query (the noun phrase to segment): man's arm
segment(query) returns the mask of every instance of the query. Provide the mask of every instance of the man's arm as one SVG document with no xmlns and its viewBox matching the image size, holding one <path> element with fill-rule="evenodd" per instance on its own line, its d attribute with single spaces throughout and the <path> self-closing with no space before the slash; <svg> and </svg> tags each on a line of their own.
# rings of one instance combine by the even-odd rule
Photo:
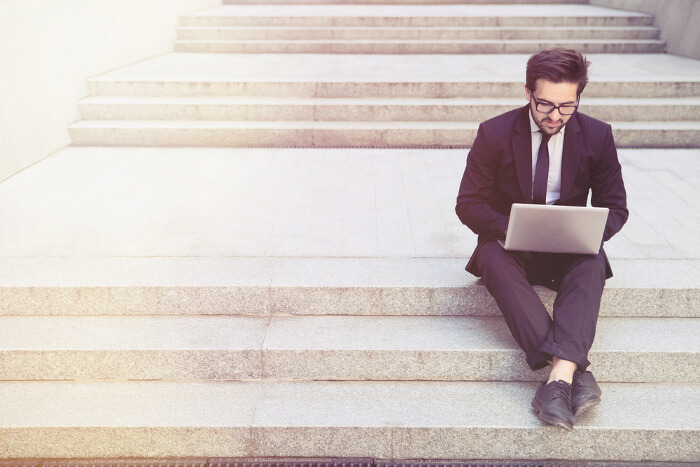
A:
<svg viewBox="0 0 700 467">
<path fill-rule="evenodd" d="M 494 153 L 490 147 L 482 123 L 467 158 L 467 163 L 460 187 L 455 210 L 460 220 L 476 234 L 498 239 L 505 238 L 505 234 L 508 224 L 508 217 L 495 211 L 490 204 L 494 199 L 495 186 L 499 165 L 499 154 Z"/>
<path fill-rule="evenodd" d="M 603 241 L 607 241 L 623 227 L 629 215 L 626 203 L 626 194 L 620 166 L 610 125 L 607 125 L 607 132 L 605 136 L 602 153 L 596 165 L 591 168 L 591 206 L 610 208 L 603 236 Z"/>
</svg>

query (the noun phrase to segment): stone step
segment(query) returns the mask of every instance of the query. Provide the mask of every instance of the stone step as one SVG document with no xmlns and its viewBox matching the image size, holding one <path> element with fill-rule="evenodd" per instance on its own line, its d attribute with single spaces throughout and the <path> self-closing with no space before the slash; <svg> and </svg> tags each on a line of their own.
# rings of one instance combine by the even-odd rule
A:
<svg viewBox="0 0 700 467">
<path fill-rule="evenodd" d="M 374 457 L 388 459 L 586 459 L 616 462 L 649 460 L 660 461 L 698 462 L 699 429 L 698 412 L 692 409 L 700 399 L 700 384 L 602 383 L 602 403 L 578 418 L 573 433 L 542 424 L 530 411 L 530 403 L 538 383 L 454 382 L 13 382 L 0 384 L 0 454 L 3 458 L 180 457 Z"/>
<path fill-rule="evenodd" d="M 3 380 L 369 380 L 478 381 L 542 381 L 548 377 L 548 369 L 532 373 L 501 317 L 331 316 L 285 316 L 259 317 L 187 316 L 18 317 L 0 317 L 0 372 Z M 607 382 L 700 382 L 700 374 L 695 370 L 700 363 L 700 318 L 611 318 L 599 319 L 594 345 L 589 356 L 597 380 Z"/>
<path fill-rule="evenodd" d="M 473 40 L 481 39 L 498 40 L 556 40 L 560 41 L 573 40 L 585 40 L 657 39 L 659 35 L 659 28 L 645 26 L 635 27 L 549 27 L 545 28 L 537 27 L 378 27 L 371 28 L 361 27 L 261 27 L 178 27 L 177 36 L 180 40 L 338 40 Z"/>
<path fill-rule="evenodd" d="M 269 98 L 213 97 L 205 98 L 91 97 L 81 100 L 78 104 L 82 117 L 87 120 L 189 120 L 338 121 L 482 121 L 523 105 L 526 101 L 522 99 L 476 99 L 454 98 L 447 99 L 317 98 Z M 687 121 L 700 120 L 700 98 L 632 99 L 584 98 L 578 110 L 602 121 L 654 121 L 662 115 L 665 121 Z"/>
<path fill-rule="evenodd" d="M 154 80 L 142 79 L 128 82 L 120 80 L 92 79 L 87 82 L 92 95 L 99 96 L 160 97 L 192 97 L 237 96 L 246 97 L 351 98 L 359 96 L 385 98 L 481 98 L 498 96 L 512 98 L 522 97 L 524 83 L 519 81 L 416 81 L 412 82 L 400 81 L 387 82 L 347 81 L 293 81 L 289 80 L 269 81 L 202 80 Z M 589 83 L 585 90 L 585 97 L 608 98 L 677 98 L 684 97 L 695 98 L 700 95 L 700 81 L 691 80 L 657 81 L 652 80 L 633 81 L 598 81 Z M 252 57 L 264 56 L 279 57 L 277 54 L 248 55 Z M 368 56 L 389 57 L 386 55 L 364 55 Z M 426 57 L 435 57 L 435 55 L 422 55 Z M 404 55 L 413 58 L 417 55 Z"/>
<path fill-rule="evenodd" d="M 87 83 L 91 96 L 162 97 L 267 97 L 302 98 L 315 97 L 354 98 L 360 97 L 403 98 L 523 98 L 527 54 L 479 55 L 428 55 L 276 54 L 207 54 L 171 53 L 88 79 Z M 700 61 L 663 54 L 592 54 L 587 57 L 592 63 L 591 81 L 584 91 L 584 99 L 598 97 L 621 98 L 676 98 L 700 96 Z"/>
<path fill-rule="evenodd" d="M 317 4 L 397 4 L 405 5 L 410 4 L 418 4 L 422 5 L 429 4 L 433 5 L 438 4 L 461 4 L 472 5 L 489 4 L 489 5 L 498 4 L 587 4 L 589 0 L 222 0 L 224 5 L 258 4 L 262 5 L 279 4 L 292 4 L 296 5 Z"/>
<path fill-rule="evenodd" d="M 309 258 L 287 257 L 230 258 L 222 257 L 111 257 L 6 257 L 0 257 L 0 314 L 6 316 L 71 315 L 236 315 L 259 316 L 294 315 L 471 316 L 497 316 L 498 308 L 483 284 L 465 271 L 466 258 Z M 643 260 L 615 259 L 613 265 L 615 276 L 607 281 L 599 314 L 606 317 L 657 317 L 700 318 L 700 288 L 696 285 L 700 262 L 696 259 Z M 537 286 L 544 303 L 551 309 L 555 293 Z"/>
<path fill-rule="evenodd" d="M 440 26 L 470 26 L 475 27 L 498 26 L 558 27 L 573 26 L 652 26 L 654 16 L 638 13 L 586 5 L 560 5 L 544 8 L 540 5 L 345 5 L 306 5 L 226 5 L 186 15 L 180 16 L 180 25 L 185 26 L 361 26 L 403 27 Z"/>
<path fill-rule="evenodd" d="M 22 285 L 169 285 L 138 275 L 145 283 L 123 279 L 146 265 L 136 262 L 105 283 L 93 282 L 110 263 L 85 261 L 94 257 L 169 257 L 174 269 L 184 257 L 183 267 L 194 257 L 222 258 L 282 257 L 286 260 L 303 257 L 338 258 L 337 268 L 349 268 L 353 258 L 370 268 L 372 258 L 382 258 L 397 268 L 429 270 L 456 280 L 447 286 L 465 287 L 463 266 L 476 245 L 476 236 L 457 219 L 454 210 L 456 192 L 463 174 L 467 153 L 465 149 L 249 148 L 69 147 L 0 184 L 0 257 L 24 258 L 28 261 L 1 265 L 11 276 L 4 276 L 17 288 L 0 300 L 0 307 L 21 297 L 33 305 L 35 300 Z M 637 277 L 655 276 L 658 269 L 672 280 L 640 282 L 637 288 L 651 287 L 659 293 L 672 293 L 663 289 L 696 288 L 698 283 L 685 280 L 698 276 L 698 269 L 685 269 L 685 259 L 700 259 L 700 213 L 697 200 L 700 149 L 618 149 L 632 214 L 623 230 L 605 245 L 617 274 L 617 260 L 635 260 L 637 267 L 622 272 Z M 87 268 L 71 282 L 37 283 L 36 278 L 56 279 L 72 268 Z M 217 262 L 189 265 L 206 277 L 220 274 Z M 224 295 L 220 304 L 210 295 L 200 308 L 224 309 L 235 304 Z M 76 258 L 61 268 L 51 267 L 33 257 Z M 83 299 L 79 286 L 66 296 L 65 310 L 82 309 L 70 300 Z M 435 267 L 419 262 L 391 263 L 390 258 L 436 258 Z M 171 285 L 187 286 L 202 283 L 193 275 Z M 655 259 L 666 259 L 686 276 L 675 275 L 675 268 L 658 265 Z M 245 285 L 235 274 L 223 276 L 229 285 Z M 666 307 L 662 297 L 650 296 L 655 306 Z M 432 285 L 432 282 L 403 282 L 407 287 Z M 354 285 L 368 284 L 359 270 Z M 144 303 L 167 313 L 168 305 Z M 162 297 L 170 305 L 179 306 L 175 297 Z M 338 280 L 346 272 L 325 272 Z M 269 294 L 270 275 L 261 283 Z M 633 293 L 627 307 L 639 306 Z M 404 300 L 401 307 L 414 306 Z M 139 299 L 137 290 L 129 297 Z M 418 309 L 430 302 L 416 303 Z M 238 274 L 249 275 L 244 268 Z"/>
<path fill-rule="evenodd" d="M 659 40 L 606 40 L 451 40 L 437 41 L 417 40 L 385 41 L 356 40 L 352 41 L 334 40 L 268 40 L 258 41 L 254 40 L 238 41 L 212 40 L 179 40 L 174 42 L 174 50 L 178 52 L 217 53 L 290 53 L 369 54 L 482 54 L 535 53 L 543 49 L 555 47 L 573 48 L 585 53 L 648 53 L 663 52 L 666 42 Z"/>
<path fill-rule="evenodd" d="M 198 147 L 372 147 L 380 148 L 401 147 L 451 148 L 470 146 L 474 140 L 479 122 L 435 122 L 394 121 L 386 122 L 347 121 L 231 121 L 115 120 L 82 120 L 69 126 L 69 130 L 74 146 L 175 146 Z M 700 121 L 645 122 L 612 122 L 617 147 L 674 148 L 700 148 Z"/>
</svg>

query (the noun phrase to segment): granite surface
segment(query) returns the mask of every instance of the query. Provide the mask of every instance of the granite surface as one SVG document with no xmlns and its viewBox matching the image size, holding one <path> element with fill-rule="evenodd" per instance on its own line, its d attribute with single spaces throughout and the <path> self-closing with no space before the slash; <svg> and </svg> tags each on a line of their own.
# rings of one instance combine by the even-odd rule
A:
<svg viewBox="0 0 700 467">
<path fill-rule="evenodd" d="M 0 317 L 0 372 L 5 380 L 347 380 L 538 381 L 546 379 L 546 370 L 531 372 L 501 317 L 347 316 L 281 316 L 267 317 L 189 316 L 79 317 L 71 316 L 23 317 Z M 618 318 L 601 318 L 598 324 L 597 337 L 590 354 L 591 366 L 599 381 L 626 382 L 700 382 L 694 368 L 699 364 L 698 319 Z"/>
<path fill-rule="evenodd" d="M 387 458 L 480 458 L 509 457 L 540 459 L 548 452 L 562 459 L 648 460 L 697 462 L 700 424 L 696 413 L 686 408 L 699 400 L 698 385 L 650 384 L 603 384 L 603 403 L 578 419 L 573 433 L 542 425 L 530 411 L 529 405 L 536 383 L 429 383 L 425 382 L 379 383 L 375 382 L 223 383 L 23 383 L 0 383 L 0 456 L 15 458 L 37 455 L 41 457 L 216 456 L 373 456 Z"/>
<path fill-rule="evenodd" d="M 180 120 L 185 114 L 189 120 L 273 121 L 372 121 L 378 122 L 395 121 L 466 121 L 480 122 L 499 114 L 504 113 L 523 104 L 523 100 L 515 98 L 470 98 L 435 99 L 337 98 L 333 99 L 311 98 L 180 97 L 131 97 L 89 97 L 79 102 L 81 114 L 86 120 Z M 662 113 L 666 122 L 700 120 L 700 98 L 656 98 L 638 99 L 586 98 L 581 103 L 579 111 L 603 121 L 655 121 Z"/>
</svg>

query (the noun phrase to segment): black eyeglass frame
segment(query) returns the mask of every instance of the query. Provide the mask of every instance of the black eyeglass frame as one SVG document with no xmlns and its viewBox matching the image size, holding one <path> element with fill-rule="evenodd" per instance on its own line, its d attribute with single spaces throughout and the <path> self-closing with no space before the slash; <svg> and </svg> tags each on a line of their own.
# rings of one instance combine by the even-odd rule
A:
<svg viewBox="0 0 700 467">
<path fill-rule="evenodd" d="M 535 107 L 538 112 L 545 114 L 551 114 L 554 110 L 558 110 L 561 115 L 573 115 L 577 110 L 580 103 L 580 95 L 577 95 L 576 105 L 572 106 L 568 105 L 569 104 L 564 104 L 557 106 L 551 103 L 547 103 L 541 102 L 534 96 L 534 92 L 530 89 L 530 94 L 535 103 Z M 540 105 L 553 107 L 548 111 L 543 111 L 538 108 Z M 570 108 L 573 107 L 573 111 L 570 113 L 566 113 L 562 112 L 561 108 Z"/>
</svg>

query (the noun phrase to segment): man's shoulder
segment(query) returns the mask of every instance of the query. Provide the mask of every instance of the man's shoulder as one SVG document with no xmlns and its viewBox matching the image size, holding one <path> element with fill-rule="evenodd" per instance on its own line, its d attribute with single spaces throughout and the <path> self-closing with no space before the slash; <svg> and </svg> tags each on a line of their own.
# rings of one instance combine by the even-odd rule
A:
<svg viewBox="0 0 700 467">
<path fill-rule="evenodd" d="M 527 121 L 527 107 L 522 107 L 514 109 L 484 121 L 480 126 L 480 130 L 485 138 L 492 141 L 499 141 L 503 142 L 509 139 L 514 132 L 515 126 L 523 127 L 527 124 L 529 129 L 529 121 Z"/>
</svg>

